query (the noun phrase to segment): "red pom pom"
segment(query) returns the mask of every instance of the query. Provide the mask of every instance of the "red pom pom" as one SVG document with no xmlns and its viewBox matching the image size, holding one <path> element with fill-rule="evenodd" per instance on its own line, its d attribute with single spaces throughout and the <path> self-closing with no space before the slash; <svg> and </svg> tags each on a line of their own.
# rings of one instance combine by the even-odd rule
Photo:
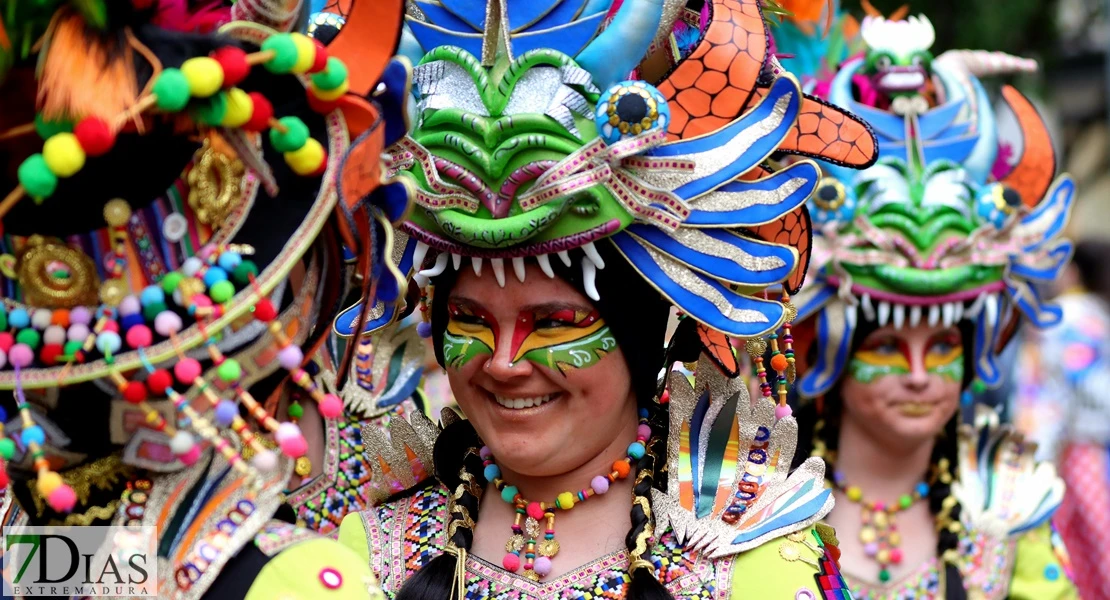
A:
<svg viewBox="0 0 1110 600">
<path fill-rule="evenodd" d="M 338 108 L 339 104 L 339 100 L 326 101 L 318 98 L 312 93 L 311 89 L 306 88 L 307 99 L 310 109 L 319 114 L 329 114 Z"/>
<path fill-rule="evenodd" d="M 96 117 L 86 117 L 76 124 L 73 132 L 85 153 L 90 156 L 100 156 L 107 153 L 114 145 L 116 138 L 114 133 L 106 122 Z"/>
<path fill-rule="evenodd" d="M 313 66 L 306 72 L 310 74 L 320 72 L 326 69 L 328 58 L 328 54 L 326 49 L 322 42 L 317 39 L 313 39 L 316 49 Z"/>
<path fill-rule="evenodd" d="M 124 399 L 128 402 L 134 404 L 139 404 L 147 399 L 147 391 L 146 387 L 142 382 L 132 381 L 126 384 L 123 393 Z"/>
<path fill-rule="evenodd" d="M 249 95 L 253 104 L 253 108 L 251 118 L 241 128 L 248 131 L 262 132 L 268 129 L 270 120 L 273 116 L 273 108 L 271 103 L 259 92 L 250 92 Z"/>
<path fill-rule="evenodd" d="M 103 331 L 109 331 L 119 333 L 119 324 L 115 320 L 107 319 L 104 323 L 103 327 Z"/>
<path fill-rule="evenodd" d="M 15 343 L 14 337 L 11 333 L 7 332 L 0 332 L 0 349 L 5 353 L 7 353 Z"/>
<path fill-rule="evenodd" d="M 58 357 L 63 354 L 63 346 L 59 344 L 45 344 L 40 352 L 40 358 L 42 362 L 48 365 L 56 364 Z"/>
<path fill-rule="evenodd" d="M 153 340 L 153 335 L 149 327 L 143 324 L 136 324 L 129 328 L 126 335 L 126 341 L 131 348 L 144 348 L 150 346 Z"/>
<path fill-rule="evenodd" d="M 254 308 L 254 317 L 261 322 L 267 323 L 275 319 L 277 315 L 277 312 L 272 302 L 266 298 L 261 298 L 256 304 Z"/>
<path fill-rule="evenodd" d="M 174 374 L 179 383 L 186 385 L 192 385 L 196 378 L 200 376 L 202 369 L 198 360 L 189 357 L 186 357 L 174 365 Z"/>
<path fill-rule="evenodd" d="M 63 484 L 50 493 L 47 498 L 47 502 L 54 511 L 59 513 L 66 514 L 72 511 L 76 504 L 77 500 L 76 494 L 70 486 Z"/>
<path fill-rule="evenodd" d="M 6 465 L 0 465 L 0 489 L 6 489 L 10 481 L 8 476 L 6 472 Z"/>
<path fill-rule="evenodd" d="M 151 373 L 147 379 L 147 384 L 151 392 L 157 396 L 165 396 L 167 389 L 171 387 L 173 382 L 171 374 L 166 369 L 160 369 Z"/>
<path fill-rule="evenodd" d="M 237 85 L 250 73 L 250 65 L 247 63 L 245 51 L 235 46 L 225 46 L 215 50 L 210 55 L 222 68 L 224 75 L 223 87 L 226 89 Z"/>
</svg>

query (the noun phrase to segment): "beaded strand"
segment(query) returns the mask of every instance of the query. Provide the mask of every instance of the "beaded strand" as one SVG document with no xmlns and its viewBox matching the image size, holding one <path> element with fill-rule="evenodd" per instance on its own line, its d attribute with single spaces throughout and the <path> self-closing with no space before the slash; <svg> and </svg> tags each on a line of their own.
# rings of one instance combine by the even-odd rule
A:
<svg viewBox="0 0 1110 600">
<path fill-rule="evenodd" d="M 888 583 L 892 577 L 888 566 L 901 564 L 904 556 L 900 548 L 901 538 L 895 519 L 897 514 L 908 509 L 928 495 L 930 490 L 929 484 L 923 481 L 917 483 L 911 493 L 900 496 L 897 502 L 888 504 L 883 502 L 863 500 L 862 490 L 857 486 L 848 484 L 844 476 L 840 471 L 835 471 L 833 478 L 833 482 L 837 489 L 843 492 L 849 501 L 860 504 L 862 525 L 859 535 L 866 555 L 878 563 L 879 569 L 878 578 L 880 583 Z"/>
</svg>

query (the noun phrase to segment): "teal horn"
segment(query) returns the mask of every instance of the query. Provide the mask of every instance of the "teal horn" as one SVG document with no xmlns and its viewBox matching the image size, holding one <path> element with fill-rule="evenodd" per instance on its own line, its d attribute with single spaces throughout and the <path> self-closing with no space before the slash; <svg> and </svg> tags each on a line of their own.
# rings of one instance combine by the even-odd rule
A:
<svg viewBox="0 0 1110 600">
<path fill-rule="evenodd" d="M 602 90 L 618 82 L 625 80 L 646 54 L 659 26 L 663 13 L 663 0 L 625 0 L 611 24 L 576 56 L 576 62 L 592 74 L 595 85 Z"/>
</svg>

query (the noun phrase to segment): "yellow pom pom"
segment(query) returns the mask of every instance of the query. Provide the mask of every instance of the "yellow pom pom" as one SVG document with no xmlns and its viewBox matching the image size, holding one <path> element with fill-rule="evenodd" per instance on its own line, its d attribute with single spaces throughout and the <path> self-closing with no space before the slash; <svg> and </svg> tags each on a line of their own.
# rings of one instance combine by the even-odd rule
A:
<svg viewBox="0 0 1110 600">
<path fill-rule="evenodd" d="M 313 84 L 309 85 L 312 94 L 317 98 L 324 101 L 332 101 L 337 100 L 347 93 L 349 89 L 349 80 L 346 80 L 333 90 L 320 90 Z"/>
<path fill-rule="evenodd" d="M 44 497 L 49 496 L 52 492 L 63 484 L 61 476 L 54 472 L 48 471 L 39 476 L 37 483 L 37 490 L 40 496 Z"/>
<path fill-rule="evenodd" d="M 575 497 L 573 493 L 569 492 L 563 492 L 557 496 L 556 503 L 557 507 L 563 510 L 570 510 L 575 504 Z"/>
<path fill-rule="evenodd" d="M 855 486 L 851 486 L 846 490 L 846 494 L 849 499 L 854 502 L 858 502 L 862 497 L 862 492 L 859 487 Z"/>
<path fill-rule="evenodd" d="M 299 33 L 292 33 L 291 36 L 297 51 L 297 59 L 291 70 L 294 74 L 302 74 L 307 72 L 313 65 L 315 61 L 316 51 L 315 43 L 310 38 L 303 34 Z"/>
<path fill-rule="evenodd" d="M 180 70 L 185 77 L 189 85 L 190 93 L 193 97 L 201 98 L 210 97 L 220 90 L 224 81 L 223 69 L 215 59 L 208 57 L 195 57 L 187 60 L 181 65 Z"/>
<path fill-rule="evenodd" d="M 284 154 L 285 160 L 295 173 L 304 176 L 310 175 L 318 171 L 320 167 L 326 158 L 326 153 L 320 143 L 315 139 L 310 137 L 302 148 L 292 152 L 288 152 Z"/>
<path fill-rule="evenodd" d="M 59 133 L 49 138 L 44 144 L 42 154 L 47 166 L 53 174 L 60 178 L 64 178 L 72 176 L 82 169 L 86 160 L 86 155 L 76 136 L 71 133 Z"/>
<path fill-rule="evenodd" d="M 253 113 L 253 102 L 249 95 L 241 89 L 237 88 L 231 88 L 227 93 L 227 97 L 226 112 L 221 123 L 224 127 L 235 128 L 240 127 L 249 121 Z"/>
</svg>

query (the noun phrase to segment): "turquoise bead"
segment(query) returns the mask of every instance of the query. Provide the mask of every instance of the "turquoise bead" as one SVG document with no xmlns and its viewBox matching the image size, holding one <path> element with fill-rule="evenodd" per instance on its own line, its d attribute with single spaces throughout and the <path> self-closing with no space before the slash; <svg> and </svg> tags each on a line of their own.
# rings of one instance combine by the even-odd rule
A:
<svg viewBox="0 0 1110 600">
<path fill-rule="evenodd" d="M 627 452 L 628 456 L 634 459 L 639 459 L 643 457 L 646 451 L 644 445 L 640 442 L 636 441 L 629 445 Z"/>
<path fill-rule="evenodd" d="M 511 485 L 504 487 L 501 491 L 501 496 L 503 500 L 507 503 L 511 503 L 515 500 L 513 499 L 518 495 L 518 491 L 516 487 Z"/>
<path fill-rule="evenodd" d="M 484 467 L 484 475 L 487 481 L 492 481 L 500 476 L 500 470 L 498 466 L 494 464 L 491 464 Z"/>
</svg>

